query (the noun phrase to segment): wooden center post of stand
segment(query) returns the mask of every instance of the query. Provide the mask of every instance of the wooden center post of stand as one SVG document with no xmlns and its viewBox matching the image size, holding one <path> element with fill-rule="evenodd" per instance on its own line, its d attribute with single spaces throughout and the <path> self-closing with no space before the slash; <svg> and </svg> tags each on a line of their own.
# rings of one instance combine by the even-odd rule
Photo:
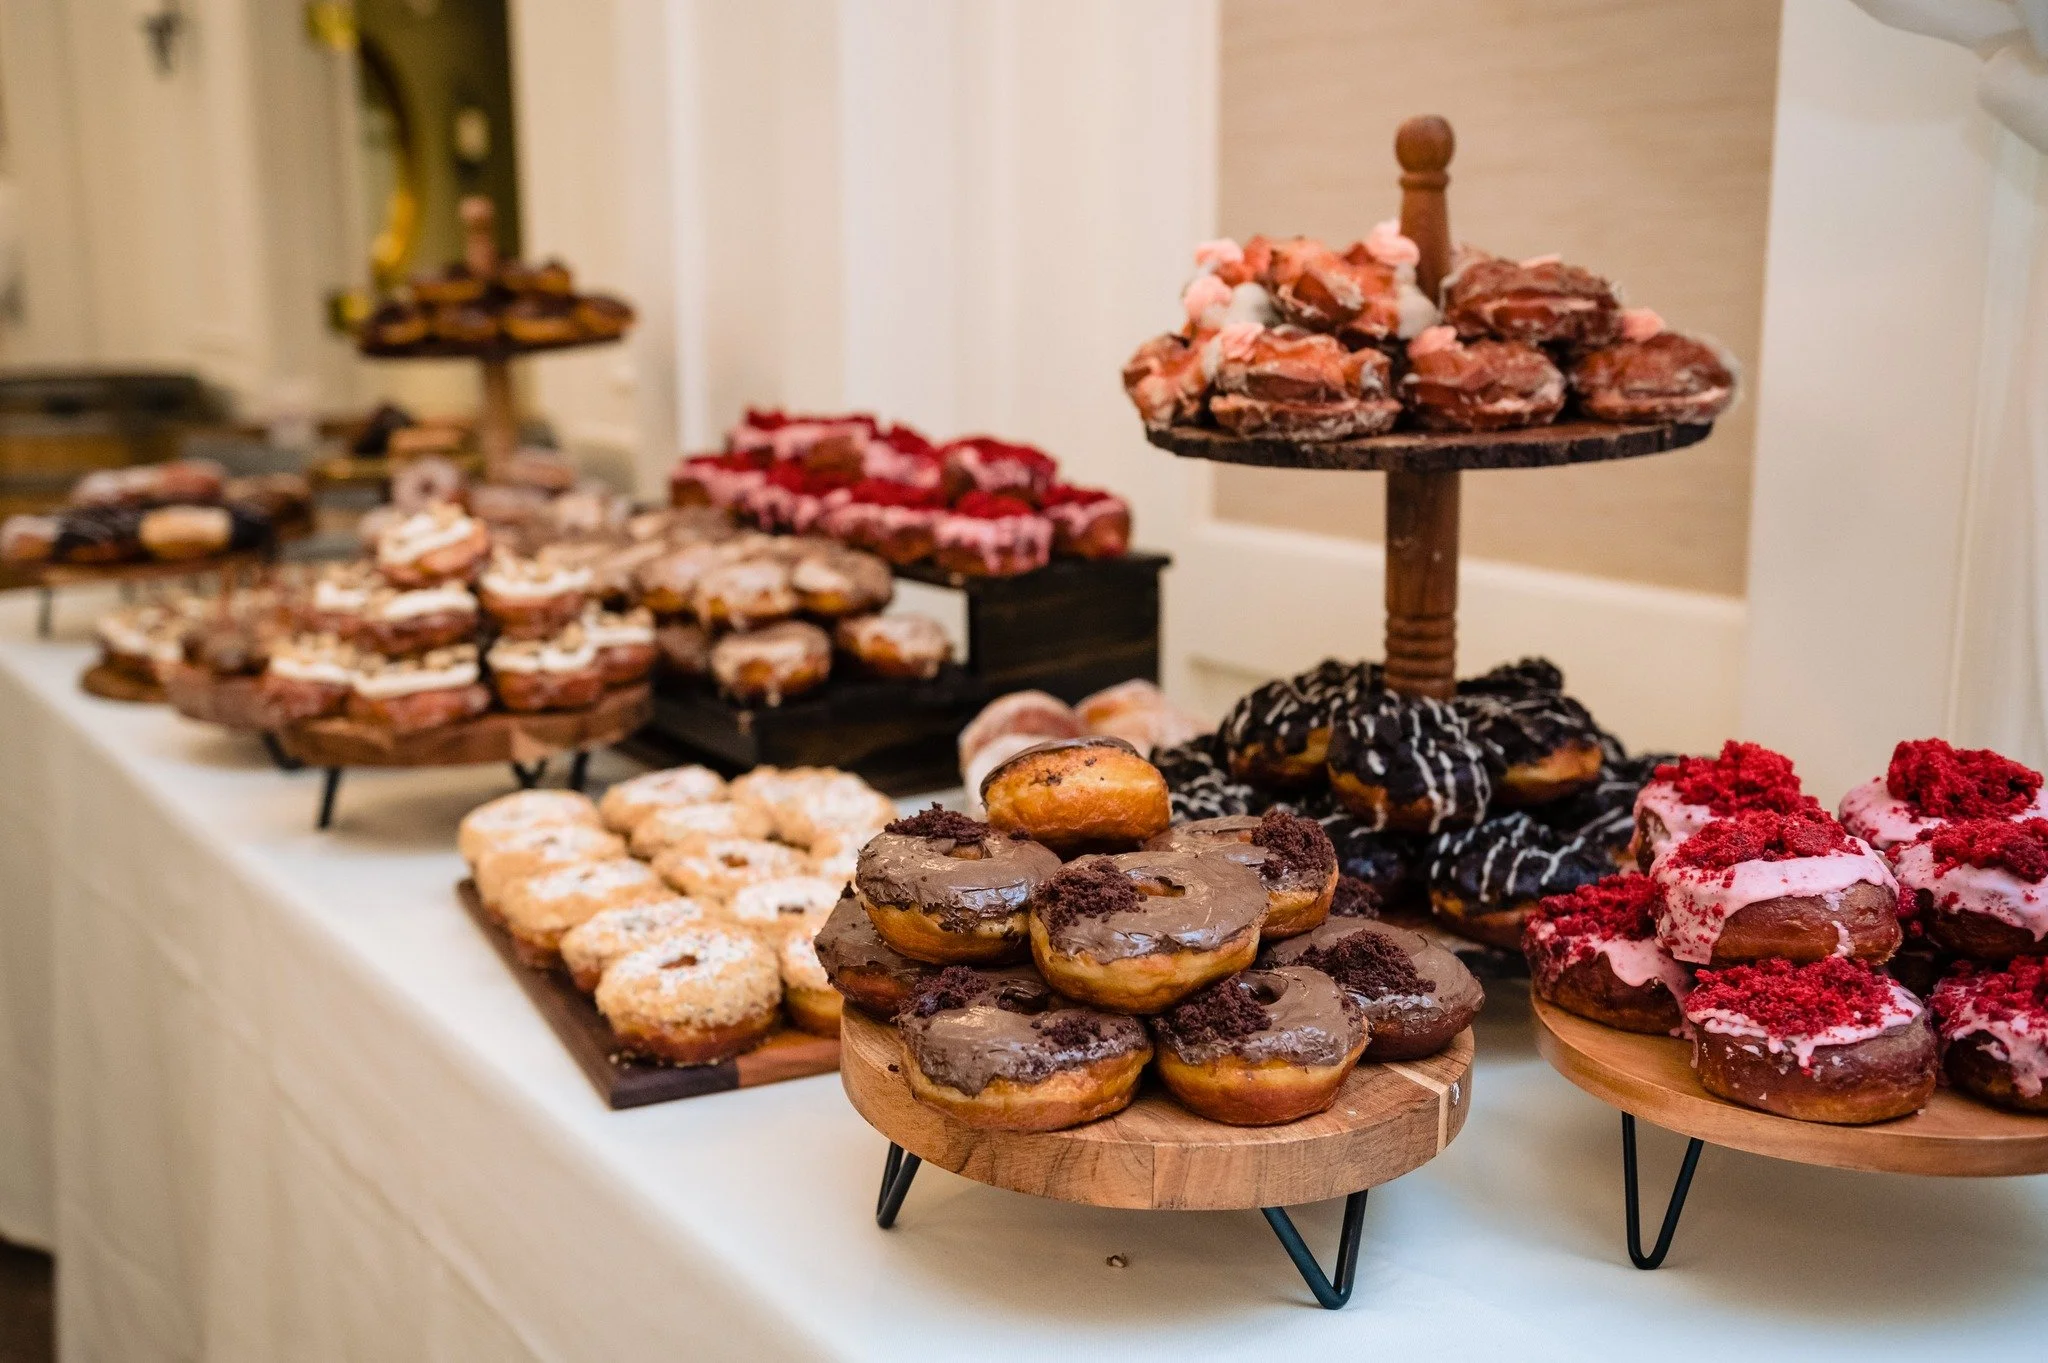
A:
<svg viewBox="0 0 2048 1363">
<path fill-rule="evenodd" d="M 495 474 L 516 449 L 518 435 L 518 419 L 509 357 L 498 353 L 481 359 L 481 402 L 478 423 L 478 438 L 487 473 Z M 493 203 L 485 196 L 471 195 L 462 199 L 459 210 L 464 236 L 464 263 L 473 276 L 488 281 L 495 276 L 499 262 Z"/>
<path fill-rule="evenodd" d="M 1461 474 L 1454 471 L 1425 473 L 1390 471 L 1387 476 L 1385 554 L 1386 592 L 1385 661 L 1387 686 L 1403 694 L 1444 698 L 1454 692 Z M 1434 302 L 1449 266 L 1451 250 L 1446 199 L 1447 167 L 1454 149 L 1453 131 L 1445 119 L 1431 115 L 1407 119 L 1396 133 L 1395 150 L 1402 169 L 1401 231 L 1419 247 L 1416 286 Z"/>
</svg>

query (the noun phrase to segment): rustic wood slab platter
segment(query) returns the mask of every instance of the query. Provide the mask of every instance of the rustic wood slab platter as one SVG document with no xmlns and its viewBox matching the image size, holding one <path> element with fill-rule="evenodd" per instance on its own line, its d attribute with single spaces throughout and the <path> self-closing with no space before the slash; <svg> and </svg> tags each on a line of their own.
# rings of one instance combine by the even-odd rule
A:
<svg viewBox="0 0 2048 1363">
<path fill-rule="evenodd" d="M 711 1065 L 680 1067 L 628 1057 L 619 1052 L 610 1027 L 589 997 L 577 989 L 564 968 L 541 971 L 522 964 L 511 936 L 484 907 L 473 882 L 465 879 L 458 887 L 458 898 L 609 1108 L 619 1110 L 831 1072 L 840 1066 L 841 1041 L 785 1026 L 770 1034 L 758 1047 L 734 1059 Z"/>
<path fill-rule="evenodd" d="M 1631 425 L 1589 421 L 1573 421 L 1519 430 L 1483 433 L 1403 431 L 1354 440 L 1318 442 L 1239 436 L 1214 428 L 1190 426 L 1146 427 L 1148 442 L 1184 457 L 1269 467 L 1430 473 L 1469 469 L 1529 468 L 1643 457 L 1697 444 L 1711 434 L 1712 425 L 1655 424 Z"/>
<path fill-rule="evenodd" d="M 251 550 L 186 560 L 152 560 L 99 564 L 50 563 L 35 570 L 36 585 L 52 588 L 112 583 L 117 584 L 191 577 L 245 567 L 257 568 L 271 561 L 272 555 L 265 550 Z"/>
<path fill-rule="evenodd" d="M 1459 1133 L 1471 1104 L 1472 1033 L 1467 1030 L 1439 1055 L 1416 1062 L 1359 1065 L 1328 1112 L 1277 1127 L 1230 1127 L 1198 1117 L 1178 1105 L 1152 1079 L 1131 1107 L 1113 1117 L 1057 1133 L 1012 1133 L 977 1130 L 917 1101 L 909 1091 L 896 1029 L 847 1009 L 842 1024 L 842 1082 L 856 1110 L 888 1139 L 923 1160 L 980 1182 L 1049 1198 L 1106 1207 L 1213 1210 L 1284 1206 L 1341 1197 L 1391 1181 L 1433 1159 Z"/>
<path fill-rule="evenodd" d="M 134 703 L 163 703 L 167 696 L 161 683 L 141 679 L 103 662 L 97 662 L 80 675 L 79 685 L 85 693 L 104 699 Z"/>
<path fill-rule="evenodd" d="M 1943 1086 L 1922 1112 L 1894 1121 L 1858 1127 L 1803 1122 L 1745 1108 L 1710 1095 L 1700 1087 L 1688 1063 L 1688 1043 L 1678 1039 L 1625 1032 L 1576 1016 L 1532 997 L 1538 1050 L 1561 1074 L 1591 1095 L 1641 1120 L 1716 1145 L 1795 1162 L 1866 1171 L 1945 1176 L 1998 1176 L 2048 1172 L 2048 1117 L 2023 1116 L 1986 1106 Z"/>
<path fill-rule="evenodd" d="M 240 732 L 260 732 L 275 727 L 269 718 L 263 701 L 258 677 L 219 677 L 202 668 L 181 664 L 168 669 L 163 681 L 163 692 L 172 707 L 182 716 Z"/>
<path fill-rule="evenodd" d="M 652 714 L 652 688 L 643 684 L 609 691 L 597 704 L 584 710 L 523 714 L 495 711 L 464 722 L 412 733 L 395 733 L 385 727 L 343 718 L 317 720 L 279 730 L 279 741 L 286 753 L 306 765 L 330 768 L 361 766 L 444 766 L 492 763 L 528 763 L 565 751 L 609 745 L 637 731 Z"/>
</svg>

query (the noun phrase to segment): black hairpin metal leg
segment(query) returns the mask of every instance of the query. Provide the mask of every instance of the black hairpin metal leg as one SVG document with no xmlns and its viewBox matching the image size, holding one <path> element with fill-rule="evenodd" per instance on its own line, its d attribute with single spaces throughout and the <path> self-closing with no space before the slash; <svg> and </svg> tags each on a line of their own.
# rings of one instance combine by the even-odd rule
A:
<svg viewBox="0 0 2048 1363">
<path fill-rule="evenodd" d="M 879 1227 L 887 1229 L 892 1227 L 905 1197 L 921 1165 L 920 1157 L 908 1153 L 892 1141 L 885 1158 L 884 1172 L 877 1203 L 876 1220 Z"/>
<path fill-rule="evenodd" d="M 1317 1301 L 1325 1309 L 1334 1310 L 1343 1307 L 1352 1295 L 1362 1232 L 1363 1218 L 1369 1190 L 1361 1190 L 1347 1196 L 1333 1281 L 1326 1275 L 1284 1209 L 1275 1207 L 1260 1209 Z"/>
<path fill-rule="evenodd" d="M 1637 1269 L 1650 1270 L 1661 1266 L 1669 1251 L 1704 1144 L 1700 1139 L 1690 1139 L 1655 1244 L 1646 1256 L 1641 1247 L 1640 1202 L 1635 1118 L 1625 1113 L 1621 1116 L 1625 1190 L 1627 1246 L 1631 1261 Z"/>
<path fill-rule="evenodd" d="M 261 741 L 269 757 L 278 769 L 285 772 L 294 772 L 302 769 L 304 764 L 286 752 L 274 732 L 264 730 L 260 735 Z"/>
<path fill-rule="evenodd" d="M 331 825 L 336 798 L 344 769 L 340 767 L 330 767 L 325 769 L 318 817 L 316 827 L 320 830 L 327 830 Z"/>
<path fill-rule="evenodd" d="M 42 587 L 39 592 L 36 629 L 37 637 L 47 639 L 51 635 L 53 624 L 53 612 L 54 592 L 52 588 Z"/>
<path fill-rule="evenodd" d="M 568 784 L 570 789 L 580 792 L 585 789 L 590 755 L 588 749 L 579 749 L 574 753 Z"/>
<path fill-rule="evenodd" d="M 547 770 L 548 761 L 544 758 L 529 767 L 515 761 L 509 763 L 510 767 L 521 789 L 532 789 L 544 778 Z"/>
</svg>

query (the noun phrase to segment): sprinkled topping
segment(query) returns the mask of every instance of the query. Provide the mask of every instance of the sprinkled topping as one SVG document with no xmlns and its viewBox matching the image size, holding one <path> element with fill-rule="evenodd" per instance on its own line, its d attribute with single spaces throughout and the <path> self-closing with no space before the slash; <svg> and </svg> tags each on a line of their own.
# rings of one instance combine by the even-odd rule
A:
<svg viewBox="0 0 2048 1363">
<path fill-rule="evenodd" d="M 1988 749 L 1958 749 L 1939 739 L 1901 741 L 1896 747 L 1886 773 L 1886 790 L 1922 816 L 1949 819 L 1972 819 L 2020 813 L 2031 805 L 2044 783 L 2042 774 Z"/>
<path fill-rule="evenodd" d="M 1689 1019 L 1715 1013 L 1742 1017 L 1769 1037 L 1781 1040 L 1813 1036 L 1833 1030 L 1882 1026 L 1897 1007 L 1897 992 L 1889 976 L 1845 957 L 1832 957 L 1798 967 L 1782 959 L 1701 972 L 1684 1008 Z"/>
<path fill-rule="evenodd" d="M 1126 876 L 1104 862 L 1081 862 L 1066 867 L 1043 884 L 1035 897 L 1035 906 L 1049 931 L 1057 933 L 1079 918 L 1107 916 L 1136 909 L 1141 901 L 1140 892 Z"/>
<path fill-rule="evenodd" d="M 1654 771 L 1652 780 L 1671 785 L 1684 803 L 1706 807 L 1718 817 L 1749 809 L 1771 810 L 1782 814 L 1820 810 L 1817 801 L 1804 794 L 1789 758 L 1757 744 L 1729 739 L 1715 758 L 1683 757 Z"/>
<path fill-rule="evenodd" d="M 2006 871 L 2024 882 L 2037 883 L 2048 878 L 2048 819 L 2032 818 L 2017 821 L 1998 818 L 1977 818 L 1941 825 L 1923 837 L 1931 845 L 1938 873 L 1945 873 L 1961 865 Z"/>
<path fill-rule="evenodd" d="M 1823 857 L 1836 853 L 1858 854 L 1864 850 L 1835 820 L 1819 812 L 1786 815 L 1754 808 L 1710 823 L 1670 854 L 1673 864 L 1719 870 L 1752 861 L 1775 861 Z"/>
</svg>

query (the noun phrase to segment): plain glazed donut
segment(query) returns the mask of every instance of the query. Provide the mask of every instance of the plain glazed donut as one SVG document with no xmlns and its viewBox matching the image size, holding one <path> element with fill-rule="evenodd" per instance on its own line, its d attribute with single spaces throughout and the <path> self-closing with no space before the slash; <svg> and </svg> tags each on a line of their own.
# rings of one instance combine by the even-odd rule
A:
<svg viewBox="0 0 2048 1363">
<path fill-rule="evenodd" d="M 1334 917 L 1314 931 L 1261 951 L 1260 965 L 1307 967 L 1327 975 L 1358 1002 L 1371 1029 L 1365 1057 L 1375 1062 L 1415 1059 L 1438 1053 L 1474 1020 L 1484 1003 L 1484 991 L 1468 969 L 1451 952 L 1417 932 L 1361 917 Z"/>
<path fill-rule="evenodd" d="M 1412 697 L 1382 688 L 1364 691 L 1356 704 L 1339 713 L 1329 746 L 1328 766 L 1331 788 L 1343 806 L 1376 828 L 1433 833 L 1478 823 L 1493 796 L 1487 763 L 1473 742 L 1463 715 L 1448 702 L 1426 697 Z"/>
<path fill-rule="evenodd" d="M 1151 1022 L 1161 1078 L 1177 1100 L 1198 1115 L 1231 1125 L 1275 1125 L 1327 1110 L 1364 1050 L 1371 1031 L 1358 1002 L 1321 971 L 1296 967 L 1248 970 L 1205 987 Z"/>
<path fill-rule="evenodd" d="M 1169 822 L 1169 803 L 1164 776 L 1129 744 L 1114 738 L 1090 737 L 1034 744 L 997 765 L 982 779 L 979 790 L 991 824 L 1001 830 L 1027 836 L 1059 852 L 1135 846 L 1165 830 Z"/>
<path fill-rule="evenodd" d="M 2020 957 L 2001 970 L 1963 964 L 1935 987 L 1930 1004 L 1937 1018 L 1948 1080 L 1958 1089 L 1996 1106 L 2029 1113 L 2048 1113 L 2048 966 L 2038 957 Z"/>
<path fill-rule="evenodd" d="M 605 970 L 614 962 L 634 952 L 665 941 L 684 930 L 706 923 L 707 909 L 696 901 L 681 897 L 672 897 L 632 906 L 601 911 L 563 934 L 558 945 L 560 956 L 577 988 L 588 994 L 595 990 Z"/>
<path fill-rule="evenodd" d="M 1276 809 L 1258 817 L 1246 815 L 1205 820 L 1173 827 L 1147 843 L 1147 850 L 1205 851 L 1230 857 L 1256 872 L 1267 889 L 1268 905 L 1260 936 L 1267 941 L 1294 936 L 1317 927 L 1328 916 L 1338 877 L 1337 855 L 1322 827 L 1316 821 Z"/>
<path fill-rule="evenodd" d="M 1113 856 L 1090 856 L 1071 864 L 1040 886 L 1032 902 L 1029 927 L 1033 959 L 1048 982 L 1062 994 L 1123 1013 L 1157 1013 L 1203 986 L 1248 966 L 1256 955 L 1267 890 L 1255 872 L 1217 852 L 1145 851 Z"/>
<path fill-rule="evenodd" d="M 782 992 L 780 969 L 773 951 L 753 934 L 737 928 L 692 927 L 615 961 L 604 972 L 595 992 L 595 1003 L 628 1051 L 681 1065 L 701 1065 L 725 1060 L 749 1048 L 774 1028 Z"/>
<path fill-rule="evenodd" d="M 883 939 L 904 956 L 937 964 L 1002 962 L 1021 958 L 1026 953 L 1029 902 L 1059 869 L 1058 857 L 1044 846 L 936 806 L 914 816 L 894 821 L 860 850 L 854 883 L 861 904 Z"/>
<path fill-rule="evenodd" d="M 1530 916 L 1522 940 L 1536 996 L 1570 1012 L 1613 1027 L 1635 1032 L 1674 1035 L 1683 1025 L 1682 1004 L 1691 987 L 1691 975 L 1656 941 L 1655 922 L 1660 899 L 1655 883 L 1641 874 L 1613 876 L 1568 894 L 1545 898 Z"/>
<path fill-rule="evenodd" d="M 1935 946 L 1961 956 L 1992 961 L 2048 952 L 2048 818 L 2007 819 L 1995 817 L 1943 823 L 1915 842 L 1898 849 L 1894 867 L 1902 895 L 1901 911 L 1914 913 Z"/>
<path fill-rule="evenodd" d="M 882 1021 L 892 1021 L 918 987 L 937 974 L 939 968 L 901 955 L 877 932 L 851 886 L 846 887 L 814 939 L 816 954 L 832 986 L 859 1010 Z"/>
</svg>

